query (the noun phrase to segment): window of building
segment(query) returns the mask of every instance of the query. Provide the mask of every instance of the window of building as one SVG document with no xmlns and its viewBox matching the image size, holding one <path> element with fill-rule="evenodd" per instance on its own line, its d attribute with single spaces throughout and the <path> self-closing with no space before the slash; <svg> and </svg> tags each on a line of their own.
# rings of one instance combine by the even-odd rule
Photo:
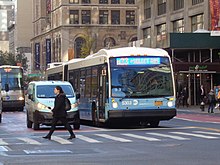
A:
<svg viewBox="0 0 220 165">
<path fill-rule="evenodd" d="M 157 26 L 157 41 L 160 41 L 166 39 L 166 24 L 161 24 Z"/>
<path fill-rule="evenodd" d="M 135 0 L 126 0 L 126 4 L 135 4 Z"/>
<path fill-rule="evenodd" d="M 149 26 L 148 28 L 144 28 L 143 31 L 143 37 L 144 39 L 148 39 L 151 38 L 151 28 Z"/>
<path fill-rule="evenodd" d="M 112 10 L 111 13 L 111 24 L 120 24 L 120 11 L 118 10 Z"/>
<path fill-rule="evenodd" d="M 129 10 L 131 11 L 126 11 L 126 24 L 129 24 L 134 25 L 135 23 L 135 11 L 133 10 Z"/>
<path fill-rule="evenodd" d="M 174 10 L 178 10 L 184 8 L 184 0 L 174 0 Z"/>
<path fill-rule="evenodd" d="M 166 0 L 158 0 L 158 15 L 161 15 L 166 13 Z"/>
<path fill-rule="evenodd" d="M 91 22 L 91 11 L 89 10 L 82 10 L 82 24 L 90 24 Z"/>
<path fill-rule="evenodd" d="M 78 4 L 79 2 L 79 0 L 69 0 L 69 3 L 72 4 Z"/>
<path fill-rule="evenodd" d="M 99 13 L 99 23 L 102 24 L 108 24 L 108 10 L 100 10 Z"/>
<path fill-rule="evenodd" d="M 108 0 L 99 0 L 99 3 L 102 4 L 108 4 Z"/>
<path fill-rule="evenodd" d="M 91 3 L 90 0 L 82 0 L 82 4 L 87 4 Z"/>
<path fill-rule="evenodd" d="M 69 15 L 70 24 L 79 24 L 79 11 L 77 10 L 70 10 L 70 17 Z"/>
<path fill-rule="evenodd" d="M 192 19 L 192 32 L 193 32 L 199 29 L 204 29 L 204 18 L 203 14 L 201 14 L 199 15 L 193 16 Z"/>
<path fill-rule="evenodd" d="M 184 20 L 182 19 L 178 20 L 177 20 L 173 22 L 173 32 L 182 33 L 184 32 Z"/>
<path fill-rule="evenodd" d="M 106 38 L 105 37 L 104 43 L 104 47 L 110 48 L 115 46 L 116 44 L 116 42 L 114 38 L 110 37 Z"/>
<path fill-rule="evenodd" d="M 120 4 L 120 0 L 111 0 L 111 4 Z"/>
<path fill-rule="evenodd" d="M 203 3 L 205 1 L 203 0 L 192 0 L 192 5 L 197 5 L 195 4 Z"/>
<path fill-rule="evenodd" d="M 151 18 L 151 0 L 145 0 L 144 3 L 144 15 L 145 19 Z"/>
</svg>

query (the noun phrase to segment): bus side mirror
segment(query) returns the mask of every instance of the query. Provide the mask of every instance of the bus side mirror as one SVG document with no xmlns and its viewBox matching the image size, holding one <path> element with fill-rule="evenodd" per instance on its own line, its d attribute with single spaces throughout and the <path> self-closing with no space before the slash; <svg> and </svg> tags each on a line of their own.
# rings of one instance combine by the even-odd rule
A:
<svg viewBox="0 0 220 165">
<path fill-rule="evenodd" d="M 5 84 L 5 91 L 8 92 L 9 90 L 9 85 L 7 84 Z"/>
<path fill-rule="evenodd" d="M 80 98 L 80 94 L 78 92 L 76 95 L 76 100 Z"/>
</svg>

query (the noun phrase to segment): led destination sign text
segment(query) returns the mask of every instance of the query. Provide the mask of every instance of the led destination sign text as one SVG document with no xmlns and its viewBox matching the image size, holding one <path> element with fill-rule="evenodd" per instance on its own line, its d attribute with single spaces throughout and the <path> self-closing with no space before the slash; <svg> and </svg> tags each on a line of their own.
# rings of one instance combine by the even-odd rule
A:
<svg viewBox="0 0 220 165">
<path fill-rule="evenodd" d="M 160 64 L 160 58 L 156 57 L 140 57 L 136 58 L 132 57 L 130 58 L 116 58 L 116 65 L 151 65 Z"/>
</svg>

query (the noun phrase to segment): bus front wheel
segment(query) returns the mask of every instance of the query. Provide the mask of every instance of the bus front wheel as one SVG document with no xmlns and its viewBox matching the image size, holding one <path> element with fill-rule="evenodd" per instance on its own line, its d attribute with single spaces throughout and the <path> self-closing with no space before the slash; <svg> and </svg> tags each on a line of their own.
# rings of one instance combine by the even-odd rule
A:
<svg viewBox="0 0 220 165">
<path fill-rule="evenodd" d="M 99 126 L 99 123 L 97 113 L 97 107 L 95 102 L 92 102 L 92 119 L 93 125 L 98 126 Z"/>
</svg>

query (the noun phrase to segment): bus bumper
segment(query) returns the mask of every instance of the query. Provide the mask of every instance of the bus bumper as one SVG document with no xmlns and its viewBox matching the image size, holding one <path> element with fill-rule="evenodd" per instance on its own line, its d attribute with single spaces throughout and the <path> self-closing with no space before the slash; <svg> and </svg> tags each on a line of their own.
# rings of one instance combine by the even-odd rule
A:
<svg viewBox="0 0 220 165">
<path fill-rule="evenodd" d="M 111 110 L 108 112 L 109 120 L 113 119 L 136 119 L 141 121 L 148 120 L 156 119 L 159 120 L 167 120 L 171 119 L 176 116 L 176 109 L 172 109 L 160 110 L 157 109 L 153 110 Z"/>
</svg>

